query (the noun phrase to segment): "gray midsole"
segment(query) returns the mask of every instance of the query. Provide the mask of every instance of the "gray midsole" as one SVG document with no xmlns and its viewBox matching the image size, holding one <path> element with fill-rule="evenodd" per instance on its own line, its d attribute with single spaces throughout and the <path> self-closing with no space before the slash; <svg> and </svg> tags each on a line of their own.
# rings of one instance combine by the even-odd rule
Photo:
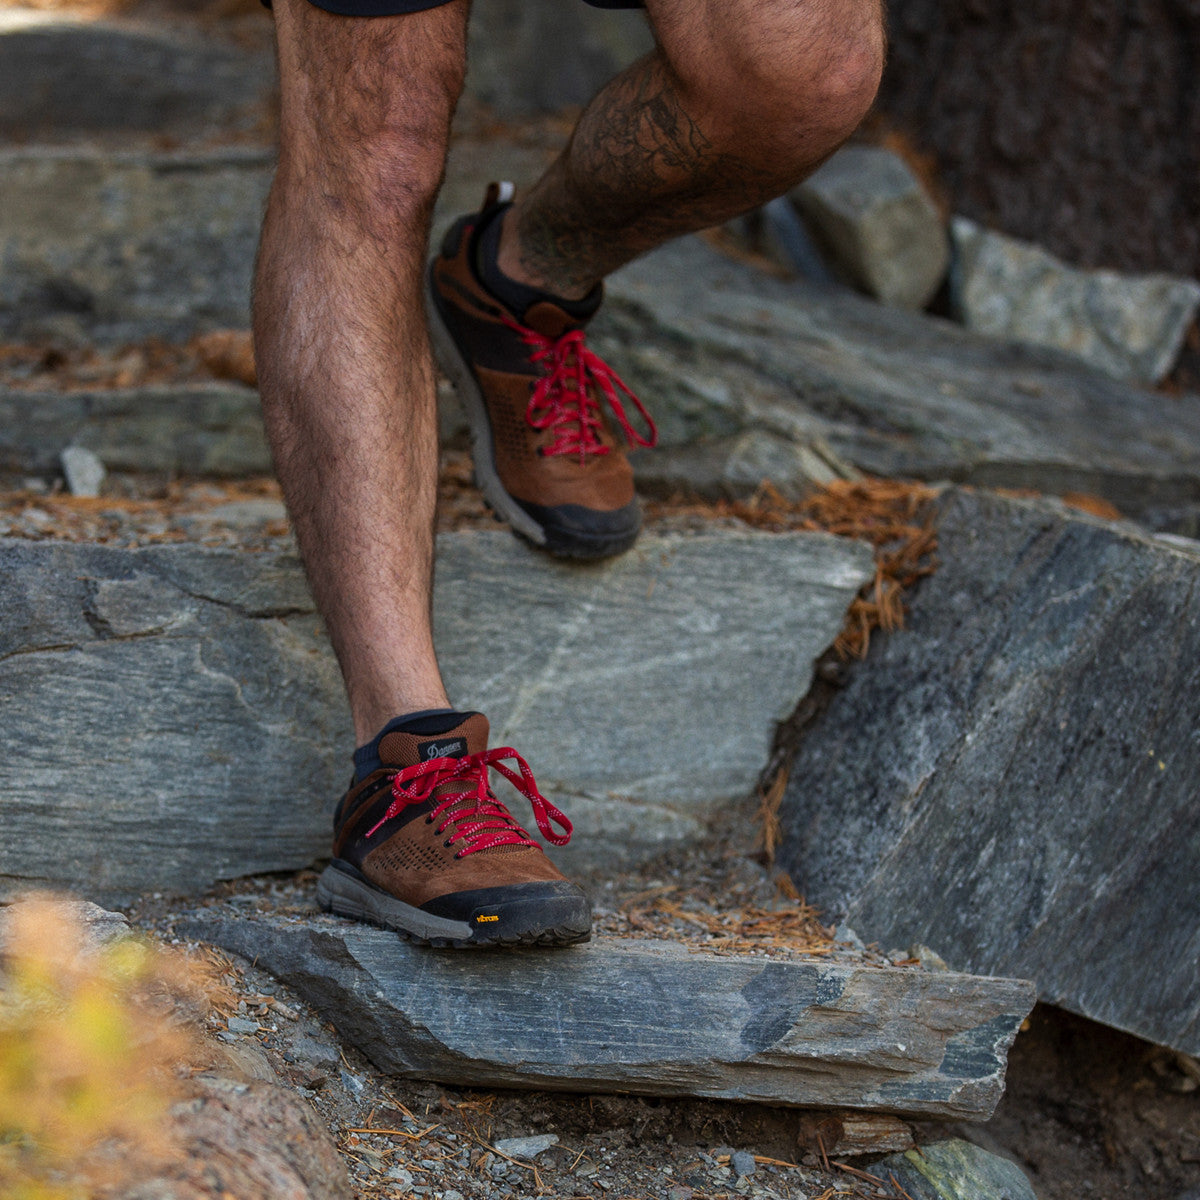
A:
<svg viewBox="0 0 1200 1200">
<path fill-rule="evenodd" d="M 474 466 L 477 482 L 496 513 L 537 545 L 544 545 L 546 537 L 542 527 L 509 496 L 496 471 L 490 425 L 481 391 L 470 368 L 446 327 L 432 295 L 432 281 L 426 274 L 426 297 L 432 346 L 437 361 L 451 382 L 466 412 L 471 431 Z"/>
<path fill-rule="evenodd" d="M 381 892 L 330 865 L 325 869 L 318 881 L 317 889 L 318 903 L 339 915 L 368 920 L 392 927 L 397 927 L 421 937 L 467 939 L 473 938 L 473 929 L 470 923 L 438 917 Z"/>
</svg>

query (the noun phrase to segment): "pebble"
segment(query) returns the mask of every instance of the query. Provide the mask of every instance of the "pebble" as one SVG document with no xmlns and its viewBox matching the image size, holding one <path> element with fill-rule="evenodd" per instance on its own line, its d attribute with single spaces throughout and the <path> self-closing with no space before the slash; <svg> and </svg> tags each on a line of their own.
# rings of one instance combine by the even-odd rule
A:
<svg viewBox="0 0 1200 1200">
<path fill-rule="evenodd" d="M 741 1177 L 753 1176 L 757 1169 L 757 1164 L 753 1155 L 745 1151 L 736 1151 L 731 1156 L 731 1165 L 736 1174 Z"/>
<path fill-rule="evenodd" d="M 294 1039 L 289 1050 L 285 1052 L 285 1056 L 290 1062 L 304 1063 L 318 1067 L 333 1068 L 340 1064 L 340 1055 L 336 1047 L 306 1035 L 303 1035 Z"/>
<path fill-rule="evenodd" d="M 236 1034 L 255 1034 L 258 1030 L 258 1024 L 256 1021 L 241 1017 L 233 1016 L 228 1019 L 227 1024 L 229 1031 Z"/>
<path fill-rule="evenodd" d="M 494 1145 L 498 1152 L 517 1159 L 533 1158 L 559 1143 L 557 1134 L 543 1134 L 497 1140 Z"/>
<path fill-rule="evenodd" d="M 69 446 L 59 455 L 68 489 L 72 495 L 83 497 L 97 497 L 107 475 L 105 466 L 96 454 L 82 446 Z"/>
<path fill-rule="evenodd" d="M 355 1096 L 361 1095 L 364 1089 L 364 1082 L 359 1077 L 344 1069 L 340 1070 L 340 1077 L 343 1084 L 350 1093 Z"/>
<path fill-rule="evenodd" d="M 413 1177 L 410 1172 L 398 1166 L 394 1166 L 387 1172 L 387 1177 L 399 1184 L 401 1188 L 408 1189 L 412 1187 L 413 1183 Z"/>
<path fill-rule="evenodd" d="M 441 1200 L 464 1200 L 463 1194 L 456 1190 L 451 1189 L 443 1192 L 441 1195 Z"/>
</svg>

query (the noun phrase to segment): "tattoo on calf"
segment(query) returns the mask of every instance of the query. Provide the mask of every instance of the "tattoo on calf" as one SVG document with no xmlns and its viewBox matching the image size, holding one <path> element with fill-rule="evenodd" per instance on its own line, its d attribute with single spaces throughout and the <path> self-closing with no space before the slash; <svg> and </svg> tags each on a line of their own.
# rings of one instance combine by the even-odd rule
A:
<svg viewBox="0 0 1200 1200">
<path fill-rule="evenodd" d="M 661 59 L 653 54 L 616 79 L 588 106 L 565 152 L 519 206 L 517 228 L 522 266 L 531 274 L 566 291 L 584 290 L 599 278 L 669 238 L 711 225 L 752 207 L 775 194 L 779 176 L 717 147 L 683 106 Z"/>
</svg>

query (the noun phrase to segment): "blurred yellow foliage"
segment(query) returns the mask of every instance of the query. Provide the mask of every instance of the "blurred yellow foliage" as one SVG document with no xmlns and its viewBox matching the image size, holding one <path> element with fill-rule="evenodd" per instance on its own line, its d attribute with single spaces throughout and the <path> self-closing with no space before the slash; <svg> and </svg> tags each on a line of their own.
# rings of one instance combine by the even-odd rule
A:
<svg viewBox="0 0 1200 1200">
<path fill-rule="evenodd" d="M 168 1108 L 180 1095 L 178 1071 L 191 1055 L 192 1037 L 174 1012 L 179 997 L 192 993 L 185 963 L 133 938 L 122 938 L 103 946 L 90 945 L 69 904 L 33 898 L 13 906 L 6 912 L 4 953 L 0 963 L 0 1200 L 83 1200 L 170 1154 Z"/>
</svg>

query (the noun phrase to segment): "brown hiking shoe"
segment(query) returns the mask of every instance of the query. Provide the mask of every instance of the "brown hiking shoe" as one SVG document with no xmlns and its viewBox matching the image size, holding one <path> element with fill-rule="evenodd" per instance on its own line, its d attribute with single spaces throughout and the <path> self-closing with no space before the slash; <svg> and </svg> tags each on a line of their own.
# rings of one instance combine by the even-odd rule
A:
<svg viewBox="0 0 1200 1200">
<path fill-rule="evenodd" d="M 629 445 L 652 446 L 658 438 L 653 423 L 639 401 L 614 372 L 586 346 L 584 326 L 600 305 L 602 287 L 580 302 L 565 301 L 502 278 L 494 264 L 500 221 L 510 205 L 511 191 L 492 184 L 480 212 L 463 217 L 452 226 L 429 270 L 431 332 L 438 359 L 460 396 L 472 430 L 476 479 L 490 507 L 517 533 L 555 556 L 598 559 L 626 550 L 635 542 L 642 521 L 631 468 L 608 420 L 611 413 Z M 647 423 L 646 437 L 633 429 L 621 395 Z M 501 299 L 483 280 L 501 279 L 508 300 Z"/>
<path fill-rule="evenodd" d="M 566 880 L 488 787 L 488 770 L 494 767 L 530 800 L 539 830 L 550 843 L 563 846 L 569 839 L 572 827 L 564 815 L 541 796 L 527 764 L 512 748 L 487 750 L 488 722 L 480 713 L 455 713 L 415 722 L 415 730 L 404 727 L 385 733 L 378 744 L 381 767 L 354 784 L 340 802 L 334 817 L 334 858 L 318 880 L 318 901 L 326 911 L 387 927 L 412 940 L 438 946 L 566 945 L 589 940 L 592 910 L 581 888 Z M 515 759 L 515 770 L 502 763 Z"/>
</svg>

